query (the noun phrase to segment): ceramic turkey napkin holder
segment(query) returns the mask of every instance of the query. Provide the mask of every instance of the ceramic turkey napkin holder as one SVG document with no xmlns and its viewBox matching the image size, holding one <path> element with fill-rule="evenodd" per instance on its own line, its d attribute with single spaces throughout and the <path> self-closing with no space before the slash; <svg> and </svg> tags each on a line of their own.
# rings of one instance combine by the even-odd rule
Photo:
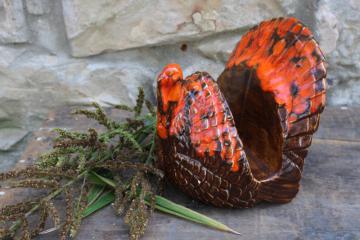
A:
<svg viewBox="0 0 360 240">
<path fill-rule="evenodd" d="M 283 203 L 291 201 L 298 192 L 304 163 L 312 137 L 319 125 L 320 113 L 324 110 L 326 90 L 326 72 L 323 55 L 310 30 L 295 18 L 279 18 L 263 22 L 249 30 L 242 38 L 229 58 L 225 69 L 216 82 L 207 72 L 197 72 L 184 79 L 180 65 L 170 64 L 164 68 L 157 81 L 158 110 L 157 115 L 157 166 L 165 172 L 165 176 L 184 192 L 196 199 L 221 207 L 250 207 L 259 202 L 263 201 Z"/>
</svg>

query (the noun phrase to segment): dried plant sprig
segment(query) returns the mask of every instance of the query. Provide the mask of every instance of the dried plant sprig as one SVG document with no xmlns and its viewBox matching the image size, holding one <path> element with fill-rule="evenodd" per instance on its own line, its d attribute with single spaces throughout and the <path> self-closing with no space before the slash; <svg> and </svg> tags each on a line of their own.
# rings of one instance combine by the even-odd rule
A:
<svg viewBox="0 0 360 240">
<path fill-rule="evenodd" d="M 29 205 L 21 211 L 9 213 L 7 219 L 18 220 L 7 230 L 13 234 L 19 229 L 24 227 L 23 219 L 38 212 L 40 223 L 30 232 L 33 237 L 40 233 L 44 227 L 44 222 L 48 217 L 52 219 L 54 227 L 43 232 L 48 232 L 62 227 L 60 238 L 65 239 L 69 236 L 75 236 L 82 219 L 82 213 L 88 205 L 86 200 L 88 193 L 87 189 L 91 186 L 91 181 L 87 181 L 88 176 L 87 172 L 93 169 L 103 169 L 109 173 L 131 168 L 137 181 L 142 182 L 139 176 L 144 177 L 147 172 L 160 175 L 155 169 L 142 163 L 137 163 L 138 159 L 143 157 L 142 142 L 138 137 L 143 130 L 144 124 L 140 116 L 144 99 L 144 92 L 139 89 L 139 98 L 136 105 L 133 109 L 134 118 L 122 124 L 117 123 L 108 117 L 103 109 L 97 104 L 91 104 L 96 110 L 77 110 L 74 114 L 81 114 L 96 120 L 100 124 L 106 127 L 105 131 L 100 133 L 94 129 L 90 129 L 87 133 L 56 129 L 58 136 L 54 141 L 54 148 L 49 153 L 42 155 L 36 167 L 0 174 L 0 181 L 14 180 L 14 187 L 44 188 L 50 190 L 49 194 L 36 203 Z M 132 194 L 127 186 L 127 182 L 134 178 L 128 176 L 121 185 L 122 195 L 127 195 L 127 201 L 122 202 L 124 208 L 137 198 L 137 190 L 133 189 Z M 60 216 L 52 199 L 59 194 L 65 194 L 66 215 L 64 221 Z M 80 192 L 74 205 L 72 193 L 80 180 L 83 181 Z M 121 162 L 127 162 L 130 167 L 120 168 Z M 120 163 L 116 165 L 107 164 L 111 161 Z M 92 203 L 96 204 L 97 200 L 93 198 Z M 49 169 L 57 170 L 49 173 Z"/>
<path fill-rule="evenodd" d="M 22 219 L 23 219 L 24 216 L 26 218 L 34 214 L 43 206 L 47 209 L 48 214 L 51 214 L 51 209 L 48 209 L 46 205 L 45 204 L 52 199 L 57 196 L 61 193 L 67 188 L 77 182 L 78 180 L 83 178 L 87 173 L 88 172 L 84 171 L 75 177 L 75 178 L 68 181 L 59 188 L 52 192 L 48 195 L 40 200 L 38 204 L 34 205 L 29 211 L 19 217 L 18 215 L 10 215 L 10 217 L 15 217 L 8 220 L 12 221 L 16 220 L 14 224 L 12 224 L 10 228 L 7 228 L 7 233 L 14 237 L 19 228 L 21 228 L 23 223 Z M 53 222 L 58 222 L 58 219 Z M 53 214 L 54 216 L 54 212 L 52 208 Z M 55 215 L 56 217 L 56 212 Z"/>
<path fill-rule="evenodd" d="M 55 142 L 60 139 L 70 139 L 75 140 L 75 139 L 79 140 L 84 139 L 86 138 L 87 134 L 78 132 L 70 131 L 64 129 L 58 128 L 54 128 L 53 131 L 57 132 L 59 136 L 59 137 L 54 139 Z"/>
<path fill-rule="evenodd" d="M 39 235 L 40 232 L 44 230 L 46 223 L 47 217 L 48 219 L 48 214 L 49 214 L 45 207 L 42 205 L 40 205 L 39 212 L 39 218 L 37 226 L 35 227 L 34 228 L 31 233 L 31 237 L 33 238 Z"/>
<path fill-rule="evenodd" d="M 5 181 L 11 179 L 23 178 L 38 177 L 60 177 L 58 176 L 69 178 L 73 178 L 76 174 L 76 172 L 72 170 L 64 170 L 60 168 L 56 167 L 49 167 L 45 170 L 40 168 L 36 166 L 30 166 L 28 167 L 23 169 L 17 170 L 12 170 L 7 172 L 1 173 L 0 174 L 0 181 Z"/>
<path fill-rule="evenodd" d="M 106 161 L 97 165 L 96 166 L 96 167 L 110 169 L 115 170 L 130 169 L 134 169 L 140 171 L 146 172 L 147 173 L 151 173 L 156 175 L 160 178 L 162 178 L 164 175 L 162 171 L 150 165 L 141 163 L 123 162 Z"/>
<path fill-rule="evenodd" d="M 65 223 L 64 223 L 60 233 L 60 240 L 66 240 L 66 239 L 68 235 L 72 224 L 73 214 L 73 196 L 70 189 L 68 188 L 67 187 L 64 191 L 65 199 L 66 210 Z"/>
<path fill-rule="evenodd" d="M 117 105 L 112 106 L 116 109 L 127 111 L 129 112 L 133 112 L 133 108 L 132 108 L 126 105 L 120 104 L 118 105 Z"/>
<path fill-rule="evenodd" d="M 52 201 L 48 200 L 43 202 L 44 207 L 50 216 L 53 222 L 55 228 L 58 228 L 60 225 L 61 220 L 59 214 L 58 210 L 57 210 Z"/>
<path fill-rule="evenodd" d="M 152 212 L 155 208 L 159 210 L 197 222 L 202 223 L 203 216 L 194 214 L 187 214 L 184 209 L 169 201 L 155 194 L 160 190 L 163 177 L 163 173 L 152 165 L 155 158 L 155 132 L 156 112 L 150 102 L 144 99 L 144 90 L 140 89 L 135 107 L 131 108 L 120 104 L 114 108 L 131 112 L 135 115 L 125 122 L 119 123 L 109 118 L 105 111 L 96 103 L 92 104 L 94 110 L 76 110 L 74 114 L 81 114 L 96 121 L 106 129 L 101 131 L 91 128 L 86 132 L 80 132 L 58 129 L 54 129 L 58 134 L 51 151 L 42 155 L 36 165 L 19 170 L 0 173 L 0 181 L 13 182 L 17 187 L 42 188 L 47 189 L 47 195 L 35 200 L 8 206 L 0 210 L 0 230 L 0 238 L 21 236 L 25 239 L 49 232 L 59 230 L 59 237 L 63 240 L 76 236 L 83 218 L 109 204 L 114 202 L 114 209 L 118 214 L 122 214 L 130 230 L 129 239 L 137 239 L 143 235 Z M 37 215 L 39 220 L 37 225 L 31 229 L 27 221 L 32 215 Z M 55 204 L 60 201 L 65 205 L 65 216 L 60 216 L 58 208 Z M 52 227 L 44 231 L 48 217 L 52 219 Z M 141 115 L 144 103 L 150 113 Z M 221 229 L 227 229 L 215 222 L 212 226 Z M 63 197 L 54 200 L 59 194 Z"/>
<path fill-rule="evenodd" d="M 92 111 L 83 109 L 79 109 L 74 111 L 73 114 L 77 114 L 84 115 L 89 118 L 92 119 L 96 120 L 98 123 L 104 126 L 108 129 L 112 129 L 112 128 L 116 127 L 117 124 L 113 121 L 108 118 L 105 112 L 98 103 L 93 102 L 91 105 L 95 108 L 95 111 Z"/>
<path fill-rule="evenodd" d="M 25 216 L 23 216 L 21 220 L 22 222 L 22 234 L 21 239 L 24 240 L 30 240 L 31 238 L 31 234 L 29 229 L 29 225 L 27 220 Z"/>
<path fill-rule="evenodd" d="M 84 178 L 81 187 L 79 196 L 77 200 L 77 204 L 73 216 L 74 214 L 73 219 L 70 230 L 70 235 L 73 239 L 75 237 L 77 233 L 81 223 L 83 211 L 84 211 L 87 205 L 87 195 L 86 182 L 87 178 Z"/>
<path fill-rule="evenodd" d="M 115 174 L 114 177 L 115 183 L 116 181 L 115 192 L 115 200 L 113 204 L 113 207 L 117 215 L 121 215 L 124 212 L 125 202 L 127 200 L 125 196 L 125 192 L 127 187 L 126 184 L 124 184 L 119 174 Z"/>
<path fill-rule="evenodd" d="M 102 135 L 99 139 L 103 141 L 107 141 L 111 138 L 115 138 L 113 137 L 118 136 L 122 137 L 125 142 L 128 142 L 136 148 L 134 149 L 142 153 L 142 148 L 138 142 L 134 137 L 132 133 L 120 127 L 108 132 L 106 135 Z"/>
<path fill-rule="evenodd" d="M 141 116 L 140 115 L 144 104 L 145 98 L 145 94 L 143 88 L 139 87 L 138 90 L 138 94 L 135 107 L 134 106 L 135 117 Z"/>
<path fill-rule="evenodd" d="M 0 209 L 0 219 L 1 221 L 1 217 L 8 216 L 16 214 L 23 214 L 30 210 L 32 207 L 38 203 L 38 201 L 34 200 L 30 201 L 26 201 L 20 202 L 16 204 L 10 205 L 8 205 Z"/>
<path fill-rule="evenodd" d="M 132 240 L 136 240 L 140 238 L 144 233 L 146 227 L 148 223 L 149 215 L 150 215 L 145 204 L 145 202 L 137 198 L 136 198 L 131 201 L 131 203 L 129 209 L 126 213 L 124 219 L 125 223 L 129 225 L 130 229 L 130 239 Z"/>
<path fill-rule="evenodd" d="M 21 180 L 14 182 L 10 185 L 13 188 L 17 188 L 21 187 L 24 188 L 43 189 L 52 189 L 56 188 L 60 186 L 59 182 L 55 180 L 39 179 L 24 179 L 26 180 Z"/>
</svg>

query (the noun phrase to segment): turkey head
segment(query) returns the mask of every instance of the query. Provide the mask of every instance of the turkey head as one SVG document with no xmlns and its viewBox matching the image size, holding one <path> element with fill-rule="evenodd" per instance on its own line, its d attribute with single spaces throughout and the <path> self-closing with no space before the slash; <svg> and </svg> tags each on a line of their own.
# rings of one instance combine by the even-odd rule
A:
<svg viewBox="0 0 360 240">
<path fill-rule="evenodd" d="M 252 207 L 256 202 L 264 201 L 285 203 L 294 198 L 298 191 L 304 162 L 313 134 L 318 129 L 320 114 L 324 109 L 326 89 L 326 73 L 323 55 L 309 29 L 295 18 L 278 18 L 263 22 L 249 30 L 242 38 L 231 55 L 224 70 L 216 82 L 210 75 L 204 72 L 197 72 L 183 79 L 182 71 L 179 65 L 173 63 L 166 66 L 158 78 L 157 95 L 158 99 L 157 126 L 157 166 L 165 172 L 166 177 L 182 190 L 194 198 L 221 207 Z"/>
</svg>

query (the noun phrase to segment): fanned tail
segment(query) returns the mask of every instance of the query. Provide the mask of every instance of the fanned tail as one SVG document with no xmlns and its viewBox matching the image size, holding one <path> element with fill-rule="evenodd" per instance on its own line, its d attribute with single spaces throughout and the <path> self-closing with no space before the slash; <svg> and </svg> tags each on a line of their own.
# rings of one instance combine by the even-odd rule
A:
<svg viewBox="0 0 360 240">
<path fill-rule="evenodd" d="M 234 116 L 241 115 L 244 111 L 249 115 L 254 114 L 248 120 L 254 123 L 246 123 L 246 119 L 238 119 L 237 125 L 240 137 L 246 146 L 247 136 L 246 132 L 254 125 L 261 130 L 261 122 L 256 118 L 277 118 L 273 115 L 265 115 L 260 112 L 267 111 L 264 103 L 274 100 L 278 110 L 278 120 L 283 132 L 272 130 L 278 125 L 274 123 L 268 128 L 263 128 L 268 133 L 259 136 L 258 138 L 268 138 L 272 141 L 276 140 L 282 143 L 282 149 L 278 153 L 277 157 L 282 159 L 279 171 L 262 179 L 257 198 L 263 200 L 274 202 L 288 202 L 295 196 L 298 191 L 304 160 L 307 154 L 307 148 L 311 145 L 312 136 L 317 129 L 319 124 L 320 114 L 324 109 L 326 97 L 326 73 L 324 57 L 310 30 L 295 18 L 278 18 L 263 22 L 244 35 L 233 52 L 228 62 L 225 70 L 219 78 L 219 85 L 227 100 Z M 254 82 L 254 78 L 258 83 L 249 91 L 253 91 L 253 106 L 246 105 L 245 109 L 239 109 L 239 98 L 233 97 L 237 94 L 242 94 L 245 82 Z M 258 88 L 262 90 L 262 95 L 271 94 L 272 100 L 268 98 L 256 106 Z M 251 160 L 255 166 L 265 167 L 260 164 L 266 160 L 256 161 L 256 156 Z M 269 163 L 275 165 L 271 160 L 272 156 L 264 156 L 268 158 Z M 252 151 L 253 146 L 248 145 L 248 151 Z M 254 76 L 243 73 L 254 72 Z M 243 85 L 239 89 L 235 88 L 238 85 Z"/>
</svg>

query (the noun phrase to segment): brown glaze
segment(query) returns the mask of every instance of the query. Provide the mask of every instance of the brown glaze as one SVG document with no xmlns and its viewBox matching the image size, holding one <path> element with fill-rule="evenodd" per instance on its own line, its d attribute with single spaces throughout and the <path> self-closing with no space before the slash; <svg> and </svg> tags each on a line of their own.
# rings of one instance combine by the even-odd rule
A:
<svg viewBox="0 0 360 240">
<path fill-rule="evenodd" d="M 157 166 L 165 171 L 166 177 L 182 190 L 191 196 L 202 201 L 216 206 L 237 207 L 250 207 L 259 201 L 280 202 L 289 202 L 298 192 L 303 166 L 312 135 L 317 130 L 320 116 L 325 104 L 326 73 L 323 56 L 311 33 L 304 25 L 294 18 L 279 18 L 263 22 L 244 35 L 233 52 L 222 74 L 216 83 L 207 73 L 197 72 L 184 79 L 180 66 L 176 64 L 167 65 L 158 78 L 157 153 L 158 157 Z"/>
</svg>

